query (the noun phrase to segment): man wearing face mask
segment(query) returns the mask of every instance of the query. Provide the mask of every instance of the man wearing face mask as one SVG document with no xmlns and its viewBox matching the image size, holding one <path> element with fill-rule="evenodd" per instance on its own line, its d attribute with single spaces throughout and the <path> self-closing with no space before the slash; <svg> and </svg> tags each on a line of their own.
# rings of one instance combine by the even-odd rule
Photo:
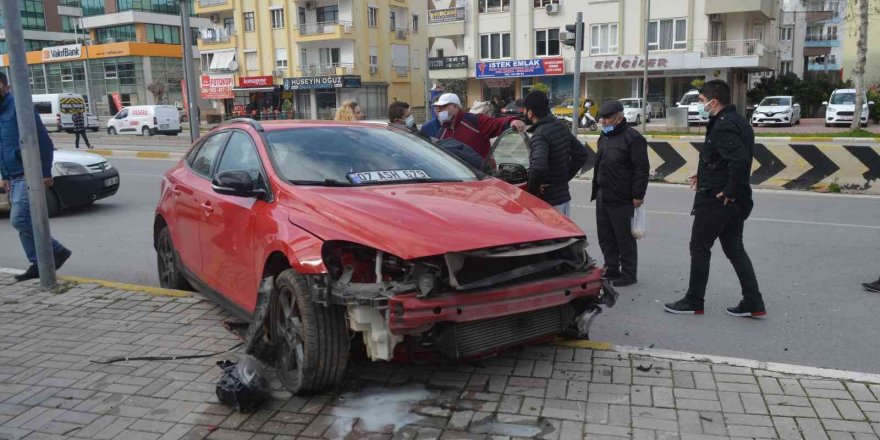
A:
<svg viewBox="0 0 880 440">
<path fill-rule="evenodd" d="M 566 216 L 570 216 L 570 200 L 569 181 L 574 178 L 586 162 L 588 157 L 586 149 L 563 123 L 550 113 L 549 101 L 545 93 L 538 91 L 532 91 L 523 100 L 526 116 L 532 124 L 528 130 L 532 135 L 529 141 L 529 172 L 528 191 L 546 202 Z"/>
<path fill-rule="evenodd" d="M 591 200 L 596 200 L 596 215 L 598 239 L 605 263 L 605 275 L 615 286 L 622 287 L 633 285 L 637 282 L 637 244 L 631 230 L 631 221 L 635 209 L 643 204 L 648 184 L 650 166 L 647 151 L 647 142 L 639 132 L 627 124 L 622 104 L 615 100 L 603 103 L 598 112 L 599 122 L 602 128 L 599 140 L 593 179 Z"/>
<path fill-rule="evenodd" d="M 10 223 L 19 233 L 21 244 L 31 265 L 24 273 L 15 276 L 16 281 L 21 281 L 38 278 L 39 274 L 32 222 L 30 213 L 28 187 L 24 174 L 24 170 L 20 148 L 20 137 L 14 99 L 5 74 L 0 73 L 0 180 L 3 188 L 8 195 L 11 206 Z M 43 183 L 48 188 L 53 186 L 52 169 L 54 150 L 54 145 L 38 113 L 34 109 L 38 146 L 39 144 Z M 58 270 L 73 253 L 56 240 L 52 238 L 51 242 L 55 266 Z"/>
<path fill-rule="evenodd" d="M 414 119 L 410 111 L 410 107 L 408 103 L 401 101 L 396 101 L 389 106 L 389 111 L 390 127 L 409 132 L 427 141 L 432 141 L 431 137 L 417 130 Z M 435 143 L 448 152 L 461 159 L 476 169 L 480 169 L 484 159 L 470 147 L 452 138 L 436 141 Z"/>
<path fill-rule="evenodd" d="M 705 141 L 700 153 L 697 175 L 691 177 L 691 186 L 696 192 L 692 213 L 694 217 L 690 245 L 691 262 L 689 286 L 685 297 L 675 302 L 664 305 L 667 312 L 678 314 L 704 314 L 704 298 L 709 276 L 711 251 L 716 239 L 720 239 L 724 253 L 731 262 L 741 285 L 743 298 L 737 306 L 726 309 L 728 314 L 741 317 L 762 317 L 767 315 L 752 263 L 743 245 L 744 223 L 753 209 L 752 193 L 749 183 L 754 147 L 754 133 L 750 125 L 737 111 L 736 107 L 730 104 L 730 88 L 724 81 L 715 80 L 705 83 L 698 98 L 703 105 L 702 114 L 710 116 Z"/>
<path fill-rule="evenodd" d="M 389 114 L 390 126 L 412 133 L 417 133 L 418 131 L 416 126 L 415 119 L 411 113 L 409 104 L 402 101 L 396 101 L 389 106 Z"/>
<path fill-rule="evenodd" d="M 491 148 L 490 139 L 496 137 L 509 128 L 514 128 L 520 132 L 524 132 L 526 128 L 525 124 L 514 116 L 495 118 L 481 114 L 468 113 L 462 109 L 461 102 L 458 96 L 453 93 L 445 93 L 435 102 L 433 106 L 437 119 L 432 120 L 422 126 L 420 133 L 439 139 L 455 139 L 474 149 L 481 157 L 486 158 Z"/>
</svg>

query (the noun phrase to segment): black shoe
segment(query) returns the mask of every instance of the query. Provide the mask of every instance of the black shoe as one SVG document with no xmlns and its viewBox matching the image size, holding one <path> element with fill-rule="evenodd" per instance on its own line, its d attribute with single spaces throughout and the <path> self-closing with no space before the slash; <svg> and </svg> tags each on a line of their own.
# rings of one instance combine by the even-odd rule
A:
<svg viewBox="0 0 880 440">
<path fill-rule="evenodd" d="M 704 314 L 704 310 L 702 305 L 695 305 L 685 298 L 672 303 L 668 303 L 664 305 L 664 311 L 675 314 L 693 314 L 700 315 Z"/>
<path fill-rule="evenodd" d="M 880 293 L 880 278 L 876 281 L 871 283 L 864 283 L 862 284 L 863 286 L 867 291 Z"/>
<path fill-rule="evenodd" d="M 24 273 L 14 276 L 14 279 L 18 282 L 39 278 L 39 272 L 38 268 L 36 264 L 32 264 Z"/>
<path fill-rule="evenodd" d="M 619 271 L 612 268 L 605 267 L 603 275 L 605 279 L 614 280 L 620 278 L 621 274 Z"/>
<path fill-rule="evenodd" d="M 633 285 L 637 283 L 637 278 L 630 276 L 623 275 L 618 278 L 612 281 L 612 285 L 615 287 L 625 287 Z"/>
<path fill-rule="evenodd" d="M 72 254 L 72 251 L 66 248 L 63 248 L 57 252 L 53 253 L 54 258 L 55 268 L 56 270 L 60 269 L 67 260 Z"/>
<path fill-rule="evenodd" d="M 767 313 L 763 305 L 757 307 L 748 305 L 742 300 L 739 305 L 735 307 L 731 307 L 726 309 L 726 313 L 732 316 L 743 317 L 761 318 L 767 316 Z"/>
</svg>

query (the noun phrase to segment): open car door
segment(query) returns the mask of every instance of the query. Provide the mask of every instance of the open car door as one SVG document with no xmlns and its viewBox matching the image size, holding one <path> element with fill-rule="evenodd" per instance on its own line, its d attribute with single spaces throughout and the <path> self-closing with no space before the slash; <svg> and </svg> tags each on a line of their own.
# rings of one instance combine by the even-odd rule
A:
<svg viewBox="0 0 880 440">
<path fill-rule="evenodd" d="M 529 153 L 528 142 L 530 137 L 525 133 L 520 133 L 514 129 L 508 129 L 496 138 L 481 168 L 487 174 L 524 189 L 528 181 Z"/>
</svg>

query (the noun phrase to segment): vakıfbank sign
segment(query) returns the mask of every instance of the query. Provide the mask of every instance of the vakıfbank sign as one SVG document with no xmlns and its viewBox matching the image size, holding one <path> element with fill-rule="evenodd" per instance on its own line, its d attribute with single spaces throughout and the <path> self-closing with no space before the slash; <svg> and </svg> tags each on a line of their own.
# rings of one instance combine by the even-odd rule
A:
<svg viewBox="0 0 880 440">
<path fill-rule="evenodd" d="M 429 0 L 428 7 L 428 23 L 433 24 L 457 22 L 466 21 L 466 9 L 463 4 L 465 0 L 460 0 L 461 4 L 457 4 L 456 0 L 451 0 L 444 7 L 438 8 L 434 0 Z"/>
<path fill-rule="evenodd" d="M 42 61 L 46 62 L 49 61 L 56 61 L 72 59 L 80 59 L 82 55 L 82 45 L 74 44 L 76 45 L 70 45 L 42 48 Z"/>
</svg>

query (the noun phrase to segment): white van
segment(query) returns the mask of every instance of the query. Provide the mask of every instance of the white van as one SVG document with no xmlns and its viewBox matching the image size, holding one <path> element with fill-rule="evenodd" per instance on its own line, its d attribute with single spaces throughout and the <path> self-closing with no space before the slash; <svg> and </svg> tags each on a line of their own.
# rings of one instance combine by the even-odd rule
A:
<svg viewBox="0 0 880 440">
<path fill-rule="evenodd" d="M 840 124 L 851 125 L 855 112 L 855 105 L 856 89 L 835 89 L 831 95 L 828 101 L 822 103 L 826 108 L 825 126 L 829 127 L 833 125 Z M 869 102 L 864 94 L 860 125 L 863 127 L 868 126 L 869 106 L 875 105 L 873 101 Z"/>
<path fill-rule="evenodd" d="M 107 131 L 109 135 L 125 134 L 149 136 L 160 134 L 175 136 L 181 133 L 180 114 L 175 106 L 165 105 L 141 105 L 124 108 L 107 122 Z"/>
<path fill-rule="evenodd" d="M 74 93 L 57 93 L 55 94 L 38 94 L 32 95 L 32 101 L 40 116 L 43 123 L 49 131 L 62 131 L 73 132 L 74 125 L 72 117 L 73 113 L 86 112 L 85 124 L 87 129 L 94 131 L 99 131 L 99 122 L 97 116 L 91 114 L 86 111 L 86 105 L 85 100 L 82 95 Z"/>
<path fill-rule="evenodd" d="M 699 90 L 693 89 L 685 93 L 679 102 L 676 103 L 677 107 L 684 107 L 688 108 L 688 125 L 703 124 L 708 124 L 709 118 L 700 116 L 700 110 L 702 106 L 699 100 Z"/>
</svg>

